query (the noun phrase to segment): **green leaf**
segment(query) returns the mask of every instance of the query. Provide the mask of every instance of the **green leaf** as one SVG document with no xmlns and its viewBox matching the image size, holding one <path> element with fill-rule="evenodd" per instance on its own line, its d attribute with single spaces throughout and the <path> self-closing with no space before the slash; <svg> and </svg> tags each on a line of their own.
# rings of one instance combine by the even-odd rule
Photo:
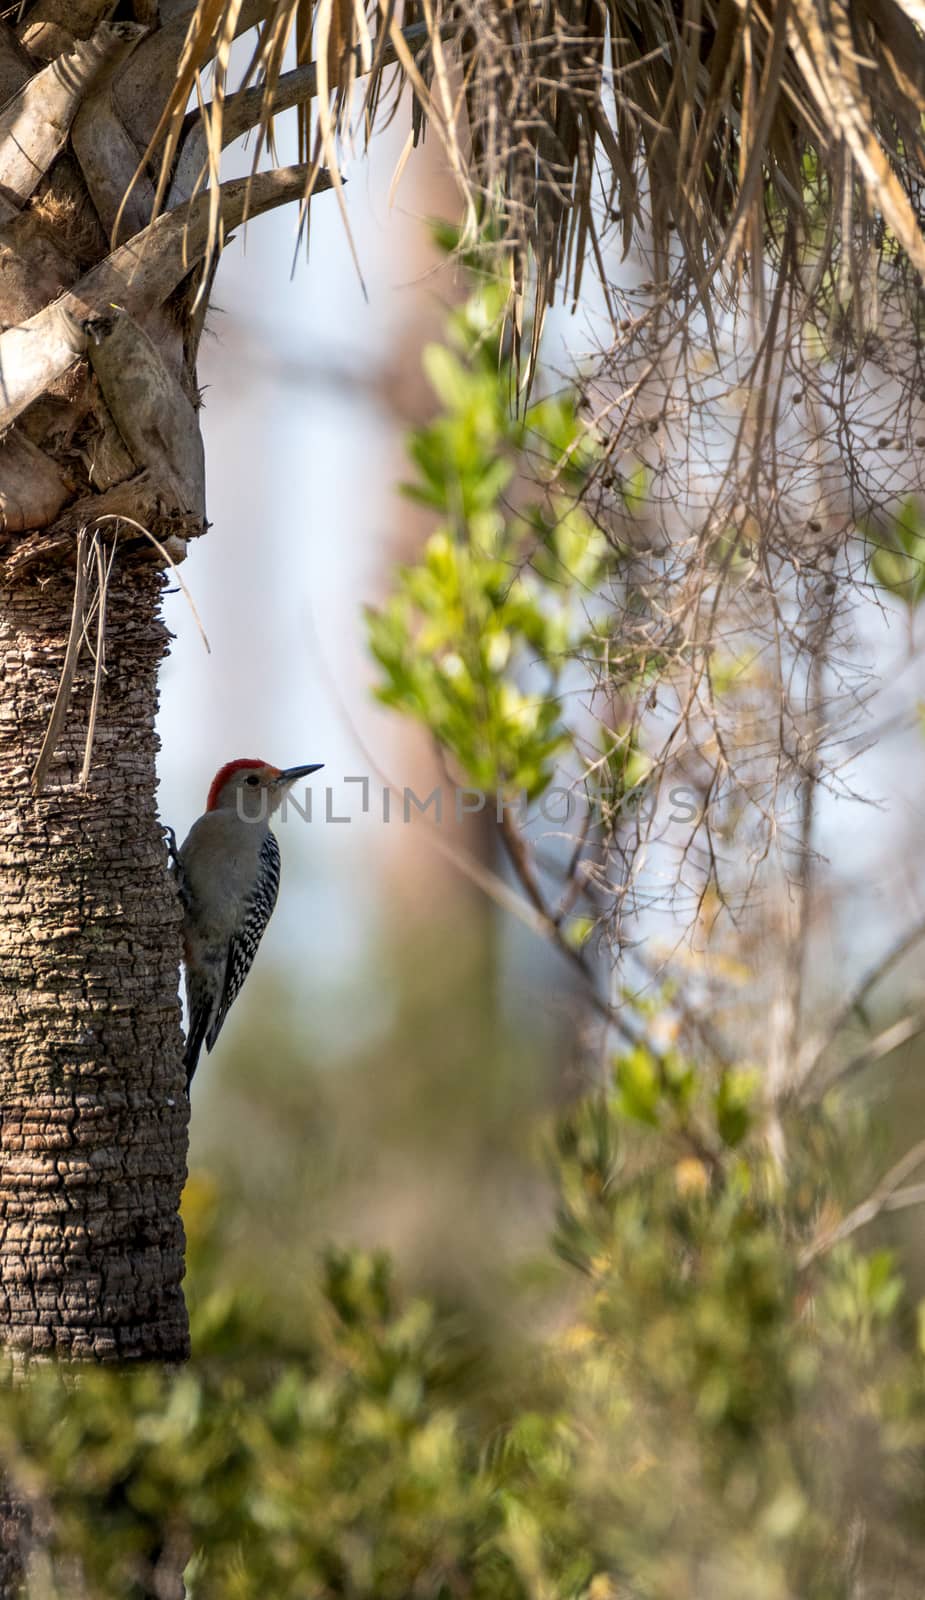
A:
<svg viewBox="0 0 925 1600">
<path fill-rule="evenodd" d="M 732 1147 L 741 1143 L 751 1128 L 758 1085 L 756 1074 L 752 1070 L 741 1068 L 728 1068 L 723 1073 L 715 1094 L 715 1113 L 718 1132 L 725 1143 Z"/>
<path fill-rule="evenodd" d="M 648 499 L 650 484 L 650 473 L 644 464 L 640 462 L 629 476 L 624 478 L 621 486 L 624 503 L 628 512 L 634 516 L 641 514 Z"/>
<path fill-rule="evenodd" d="M 439 400 L 449 409 L 460 407 L 466 402 L 471 386 L 471 379 L 461 364 L 457 356 L 444 345 L 432 343 L 425 346 L 422 356 L 422 362 L 427 377 Z"/>
<path fill-rule="evenodd" d="M 913 608 L 925 597 L 925 508 L 917 496 L 909 495 L 902 502 L 884 532 L 867 525 L 865 530 L 868 543 L 872 546 L 871 569 L 876 580 L 882 588 L 895 595 Z"/>
<path fill-rule="evenodd" d="M 660 1076 L 655 1059 L 644 1046 L 639 1046 L 618 1059 L 615 1068 L 619 1107 L 623 1114 L 635 1120 L 654 1126 L 658 1124 L 658 1108 L 661 1091 Z"/>
</svg>

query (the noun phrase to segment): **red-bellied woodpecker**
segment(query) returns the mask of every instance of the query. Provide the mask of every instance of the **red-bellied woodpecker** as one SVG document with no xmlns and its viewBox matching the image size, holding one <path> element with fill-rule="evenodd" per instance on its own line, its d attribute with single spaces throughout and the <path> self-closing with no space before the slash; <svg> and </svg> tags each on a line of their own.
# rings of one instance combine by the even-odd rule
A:
<svg viewBox="0 0 925 1600">
<path fill-rule="evenodd" d="M 167 830 L 174 872 L 184 910 L 183 939 L 188 1009 L 188 1034 L 184 1059 L 189 1087 L 203 1043 L 211 1052 L 230 1008 L 244 982 L 278 897 L 281 855 L 268 821 L 294 782 L 320 769 L 320 763 L 281 770 L 255 759 L 238 759 L 223 765 L 212 782 L 205 812 L 194 824 L 179 851 L 172 830 Z"/>
</svg>

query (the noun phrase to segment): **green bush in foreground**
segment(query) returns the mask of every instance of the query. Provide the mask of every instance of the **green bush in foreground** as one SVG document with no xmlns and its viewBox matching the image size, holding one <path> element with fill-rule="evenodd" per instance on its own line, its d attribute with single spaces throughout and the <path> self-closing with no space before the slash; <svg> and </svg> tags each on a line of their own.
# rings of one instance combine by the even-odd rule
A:
<svg viewBox="0 0 925 1600">
<path fill-rule="evenodd" d="M 925 1386 L 913 1312 L 887 1253 L 859 1254 L 850 1243 L 812 1255 L 810 1222 L 838 1203 L 838 1179 L 821 1186 L 816 1173 L 840 1171 L 854 1137 L 820 1114 L 787 1133 L 792 1176 L 785 1185 L 767 1159 L 756 1111 L 730 1129 L 720 1097 L 689 1081 L 682 1063 L 655 1069 L 667 1087 L 645 1116 L 624 1089 L 640 1062 L 617 1062 L 609 1089 L 579 1102 L 556 1126 L 554 1168 L 560 1199 L 557 1248 L 578 1271 L 566 1304 L 558 1283 L 546 1307 L 549 1332 L 527 1336 L 527 1291 L 511 1285 L 511 1344 L 487 1356 L 466 1332 L 465 1318 L 398 1294 L 384 1259 L 360 1253 L 330 1254 L 294 1304 L 224 1282 L 221 1227 L 234 1205 L 193 1182 L 188 1203 L 196 1358 L 186 1371 L 90 1370 L 75 1384 L 51 1366 L 3 1396 L 0 1431 L 6 1468 L 49 1532 L 62 1594 L 71 1594 L 68 1561 L 77 1559 L 89 1597 L 155 1593 L 158 1564 L 185 1562 L 190 1597 L 490 1597 L 494 1599 L 714 1596 L 835 1600 L 857 1594 L 920 1594 L 924 1568 Z"/>
</svg>

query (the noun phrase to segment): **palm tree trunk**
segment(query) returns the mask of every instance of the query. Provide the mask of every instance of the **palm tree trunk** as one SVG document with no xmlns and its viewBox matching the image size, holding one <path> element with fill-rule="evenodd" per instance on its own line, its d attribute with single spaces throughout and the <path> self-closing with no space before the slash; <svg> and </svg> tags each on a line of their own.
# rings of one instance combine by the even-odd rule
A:
<svg viewBox="0 0 925 1600">
<path fill-rule="evenodd" d="M 183 1088 L 178 1000 L 179 918 L 154 805 L 156 674 L 167 640 L 158 612 L 162 576 L 146 555 L 117 552 L 107 603 L 106 664 L 87 791 L 78 785 L 92 680 L 92 662 L 78 672 L 65 730 L 42 796 L 30 793 L 30 778 L 58 686 L 70 624 L 74 584 L 68 570 L 39 573 L 0 588 L 0 1251 L 0 1337 L 23 1350 L 101 1359 L 186 1355 L 188 1334 L 182 1294 L 183 1238 L 177 1211 L 185 1169 L 187 1103 Z"/>
</svg>

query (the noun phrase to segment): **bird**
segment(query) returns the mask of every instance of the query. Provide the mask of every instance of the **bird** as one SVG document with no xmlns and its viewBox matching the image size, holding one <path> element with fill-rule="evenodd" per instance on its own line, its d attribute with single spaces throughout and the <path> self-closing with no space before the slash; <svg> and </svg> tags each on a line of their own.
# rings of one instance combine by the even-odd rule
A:
<svg viewBox="0 0 925 1600">
<path fill-rule="evenodd" d="M 172 828 L 165 829 L 172 870 L 183 909 L 183 945 L 188 1013 L 188 1030 L 184 1058 L 188 1092 L 204 1045 L 211 1053 L 230 1008 L 245 980 L 279 895 L 280 849 L 268 821 L 296 781 L 321 769 L 323 762 L 280 769 L 258 759 L 240 758 L 225 763 L 215 775 L 209 790 L 205 812 L 195 821 L 179 850 Z"/>
</svg>

